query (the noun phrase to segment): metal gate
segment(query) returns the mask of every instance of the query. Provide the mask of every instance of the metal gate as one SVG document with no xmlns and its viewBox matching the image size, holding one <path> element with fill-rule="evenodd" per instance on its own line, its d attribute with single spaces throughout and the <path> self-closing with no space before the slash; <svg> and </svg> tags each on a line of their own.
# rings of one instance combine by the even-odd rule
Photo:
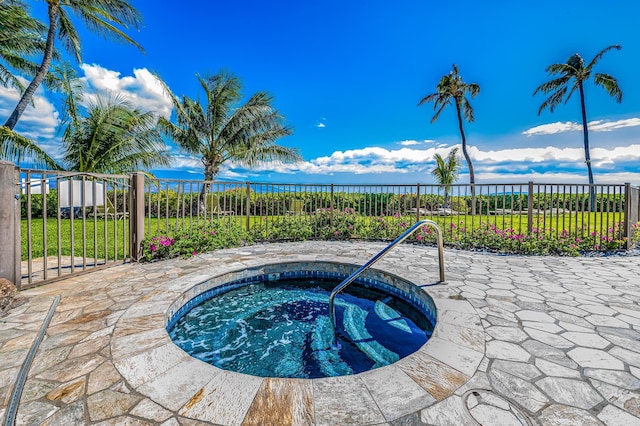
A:
<svg viewBox="0 0 640 426">
<path fill-rule="evenodd" d="M 130 259 L 130 191 L 131 177 L 127 175 L 112 175 L 21 169 L 19 183 L 21 260 L 20 264 L 21 290 L 95 269 L 125 262 Z"/>
</svg>

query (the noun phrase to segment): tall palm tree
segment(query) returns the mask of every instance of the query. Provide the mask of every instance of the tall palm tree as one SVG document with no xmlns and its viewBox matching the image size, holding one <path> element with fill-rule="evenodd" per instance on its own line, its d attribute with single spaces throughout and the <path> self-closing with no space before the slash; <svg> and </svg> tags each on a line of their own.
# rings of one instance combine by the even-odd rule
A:
<svg viewBox="0 0 640 426">
<path fill-rule="evenodd" d="M 296 162 L 302 160 L 297 149 L 276 145 L 275 140 L 292 134 L 292 129 L 283 124 L 284 118 L 272 105 L 273 98 L 265 92 L 257 92 L 242 104 L 241 83 L 238 76 L 222 71 L 212 76 L 196 76 L 205 94 L 206 104 L 183 95 L 182 100 L 175 96 L 163 82 L 165 90 L 171 98 L 176 111 L 175 124 L 163 118 L 159 119 L 159 124 L 165 134 L 170 137 L 186 152 L 200 156 L 204 169 L 204 177 L 206 181 L 212 181 L 218 173 L 221 165 L 228 160 L 247 167 L 253 167 L 264 162 Z M 201 207 L 203 206 L 211 183 L 205 183 L 200 194 Z"/>
<path fill-rule="evenodd" d="M 460 164 L 457 155 L 458 151 L 458 147 L 454 147 L 449 153 L 446 159 L 443 159 L 441 155 L 437 153 L 433 156 L 436 162 L 436 166 L 431 172 L 440 185 L 444 185 L 444 204 L 447 208 L 449 204 L 449 197 L 450 185 L 456 182 L 459 176 Z"/>
<path fill-rule="evenodd" d="M 584 149 L 585 153 L 585 160 L 588 170 L 588 179 L 590 185 L 594 184 L 590 155 L 584 89 L 584 83 L 590 79 L 593 68 L 606 52 L 614 49 L 619 51 L 622 47 L 618 45 L 611 45 L 600 51 L 586 66 L 583 58 L 577 53 L 570 56 L 566 63 L 552 64 L 545 69 L 550 76 L 560 76 L 538 86 L 534 92 L 534 96 L 539 92 L 550 95 L 541 105 L 538 111 L 538 116 L 547 107 L 552 113 L 563 100 L 566 104 L 573 93 L 578 90 L 580 97 L 580 102 L 582 117 Z M 603 87 L 610 96 L 619 104 L 622 100 L 622 92 L 616 79 L 612 75 L 601 73 L 593 73 L 593 80 L 596 85 Z M 590 192 L 590 210 L 595 211 L 595 190 L 591 185 Z"/>
<path fill-rule="evenodd" d="M 435 113 L 431 120 L 431 124 L 436 121 L 446 106 L 454 104 L 456 109 L 459 130 L 462 142 L 462 149 L 469 171 L 472 196 L 471 214 L 475 214 L 475 176 L 472 162 L 467 150 L 466 138 L 463 126 L 463 116 L 466 121 L 470 122 L 474 122 L 474 113 L 467 94 L 472 98 L 479 94 L 480 89 L 479 85 L 475 83 L 465 83 L 459 73 L 457 65 L 453 63 L 453 70 L 447 75 L 443 76 L 436 87 L 436 92 L 428 95 L 421 99 L 418 105 L 419 106 L 433 101 Z"/>
<path fill-rule="evenodd" d="M 32 76 L 36 73 L 38 65 L 27 58 L 45 50 L 45 44 L 43 35 L 46 31 L 46 27 L 39 21 L 29 16 L 23 4 L 17 2 L 0 2 L 0 60 L 0 85 L 13 87 L 21 91 L 25 89 L 21 81 L 16 77 L 12 71 L 18 71 Z"/>
<path fill-rule="evenodd" d="M 170 162 L 168 153 L 157 128 L 157 119 L 153 113 L 140 111 L 121 98 L 115 95 L 99 95 L 85 106 L 82 106 L 82 87 L 67 68 L 62 75 L 66 95 L 63 104 L 63 124 L 65 128 L 63 135 L 63 144 L 64 150 L 63 163 L 68 170 L 91 173 L 128 173 L 140 168 L 149 169 L 158 166 L 168 166 Z"/>
<path fill-rule="evenodd" d="M 36 91 L 47 75 L 54 52 L 54 42 L 57 36 L 64 47 L 74 55 L 77 61 L 81 61 L 79 36 L 68 12 L 72 12 L 83 20 L 89 29 L 101 35 L 127 42 L 141 49 L 139 45 L 123 32 L 118 26 L 124 29 L 131 27 L 138 29 L 141 24 L 141 18 L 138 11 L 129 4 L 127 0 L 46 0 L 48 11 L 49 24 L 42 61 L 37 70 L 33 79 L 26 89 L 14 110 L 7 120 L 4 126 L 13 130 Z"/>
</svg>

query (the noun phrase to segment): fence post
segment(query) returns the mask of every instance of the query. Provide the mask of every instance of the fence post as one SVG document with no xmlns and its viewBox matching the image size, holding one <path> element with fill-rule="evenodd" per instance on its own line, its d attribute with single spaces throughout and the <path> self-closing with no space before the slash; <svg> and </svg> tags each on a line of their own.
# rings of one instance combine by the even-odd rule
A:
<svg viewBox="0 0 640 426">
<path fill-rule="evenodd" d="M 532 234 L 533 224 L 533 192 L 534 184 L 531 180 L 528 184 L 528 203 L 527 220 L 527 224 L 528 234 Z"/>
<path fill-rule="evenodd" d="M 246 209 L 245 207 L 246 226 L 246 232 L 250 231 L 250 204 L 251 202 L 250 197 L 251 185 L 250 181 L 246 181 L 246 199 L 245 203 Z"/>
<path fill-rule="evenodd" d="M 130 227 L 129 231 L 130 235 L 130 255 L 131 261 L 140 261 L 141 247 L 145 232 L 144 225 L 145 213 L 144 198 L 145 194 L 144 187 L 144 174 L 140 172 L 136 172 L 131 175 L 129 195 L 130 199 Z"/>
<path fill-rule="evenodd" d="M 18 184 L 19 180 L 19 168 L 12 163 L 7 161 L 0 161 L 0 242 L 0 278 L 5 278 L 14 284 L 21 291 L 21 242 L 20 231 L 21 227 L 20 216 L 20 197 Z"/>
<path fill-rule="evenodd" d="M 420 183 L 417 183 L 417 189 L 416 193 L 417 197 L 416 216 L 416 221 L 420 221 L 420 214 L 421 216 L 420 209 L 421 209 L 420 202 Z"/>
<path fill-rule="evenodd" d="M 334 206 L 334 186 L 333 182 L 330 186 L 330 213 L 331 211 L 330 218 L 330 224 L 331 228 L 333 226 Z"/>
<path fill-rule="evenodd" d="M 625 183 L 625 190 L 624 221 L 624 233 L 623 237 L 627 238 L 626 248 L 628 251 L 631 247 L 632 229 L 631 209 L 632 207 L 632 200 L 631 187 L 630 183 Z"/>
</svg>

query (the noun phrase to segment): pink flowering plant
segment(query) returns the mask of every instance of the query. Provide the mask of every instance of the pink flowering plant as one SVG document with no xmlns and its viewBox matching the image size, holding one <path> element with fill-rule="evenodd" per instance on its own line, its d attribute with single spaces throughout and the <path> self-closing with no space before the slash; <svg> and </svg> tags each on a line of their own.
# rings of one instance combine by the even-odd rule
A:
<svg viewBox="0 0 640 426">
<path fill-rule="evenodd" d="M 502 229 L 493 224 L 482 224 L 472 229 L 464 229 L 462 221 L 458 226 L 453 222 L 449 224 L 450 229 L 443 229 L 444 239 L 447 245 L 463 249 L 484 250 L 510 254 L 558 255 L 573 256 L 593 252 L 607 252 L 621 250 L 626 247 L 626 239 L 621 237 L 620 225 L 616 223 L 609 228 L 602 231 L 590 231 L 580 228 L 572 231 L 564 230 L 557 232 L 553 229 L 533 228 L 532 233 L 525 233 L 509 228 Z M 434 229 L 425 226 L 414 235 L 415 242 L 435 244 L 436 240 Z"/>
<path fill-rule="evenodd" d="M 234 247 L 252 243 L 253 239 L 248 233 L 239 228 L 217 220 L 210 220 L 194 226 L 190 229 L 175 229 L 161 233 L 145 240 L 142 245 L 142 260 L 151 261 L 179 257 L 189 257 L 218 249 Z"/>
</svg>

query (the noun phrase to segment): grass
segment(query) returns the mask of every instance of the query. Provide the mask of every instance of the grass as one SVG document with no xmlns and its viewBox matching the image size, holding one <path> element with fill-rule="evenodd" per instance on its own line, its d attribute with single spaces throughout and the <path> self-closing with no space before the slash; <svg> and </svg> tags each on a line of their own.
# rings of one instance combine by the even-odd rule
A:
<svg viewBox="0 0 640 426">
<path fill-rule="evenodd" d="M 57 255 L 58 245 L 64 257 L 72 254 L 76 257 L 85 257 L 89 260 L 94 259 L 121 259 L 128 256 L 129 245 L 128 226 L 128 219 L 110 220 L 87 218 L 85 222 L 81 219 L 74 219 L 72 239 L 71 219 L 60 219 L 60 243 L 58 244 L 58 220 L 54 218 L 46 220 L 46 243 L 48 256 Z M 594 231 L 605 235 L 615 224 L 623 220 L 623 213 L 577 213 L 556 215 L 534 215 L 532 224 L 533 228 L 549 234 L 580 228 L 584 236 Z M 438 216 L 427 216 L 420 219 L 430 219 L 439 224 L 445 234 L 454 234 L 457 229 L 489 228 L 493 226 L 502 229 L 512 228 L 519 233 L 527 234 L 528 222 L 526 214 L 493 216 L 484 215 Z M 22 259 L 26 261 L 30 247 L 32 258 L 44 257 L 44 246 L 45 224 L 43 219 L 31 219 L 31 236 L 29 240 L 29 229 L 27 220 L 22 220 L 21 234 L 22 244 Z M 145 234 L 147 238 L 181 229 L 188 234 L 191 229 L 204 220 L 195 218 L 181 217 L 167 219 L 145 218 Z M 249 227 L 253 229 L 260 226 L 263 230 L 262 237 L 269 240 L 269 230 L 283 220 L 313 223 L 318 220 L 315 215 L 303 215 L 290 216 L 253 216 L 249 218 Z M 389 225 L 396 227 L 398 236 L 402 231 L 400 224 L 405 223 L 408 227 L 417 220 L 416 216 L 386 216 L 381 219 Z M 219 219 L 229 226 L 245 230 L 247 221 L 245 216 L 220 216 Z M 369 226 L 381 217 L 367 217 L 355 215 L 354 223 L 358 228 Z M 275 239 L 286 239 L 286 235 L 279 234 Z"/>
</svg>

